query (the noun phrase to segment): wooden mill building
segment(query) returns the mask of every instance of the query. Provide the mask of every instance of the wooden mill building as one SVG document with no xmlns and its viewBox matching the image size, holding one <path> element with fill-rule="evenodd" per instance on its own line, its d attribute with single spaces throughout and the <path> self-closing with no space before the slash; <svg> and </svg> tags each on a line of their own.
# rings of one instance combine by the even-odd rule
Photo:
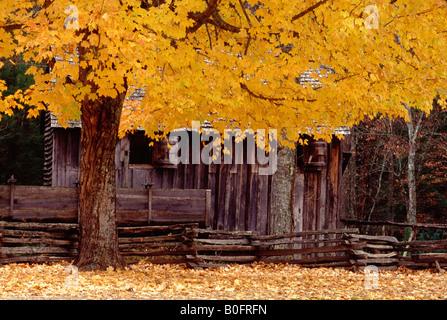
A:
<svg viewBox="0 0 447 320">
<path fill-rule="evenodd" d="M 155 141 L 153 146 L 149 146 L 149 139 L 141 132 L 136 132 L 120 139 L 116 147 L 116 179 L 118 188 L 141 189 L 149 186 L 159 189 L 210 189 L 211 193 L 210 228 L 222 230 L 256 230 L 263 234 L 273 233 L 273 212 L 276 188 L 275 176 L 279 173 L 272 175 L 259 175 L 259 164 L 248 164 L 245 156 L 242 164 L 212 164 L 174 164 L 169 163 L 167 141 Z M 306 230 L 330 229 L 339 227 L 340 188 L 344 165 L 347 159 L 346 142 L 335 137 L 331 143 L 320 141 L 312 141 L 306 146 L 300 146 L 296 149 L 294 162 L 287 170 L 292 174 L 293 185 L 290 200 L 291 225 L 288 229 L 292 232 Z M 50 186 L 75 187 L 79 179 L 80 156 L 80 123 L 75 121 L 70 123 L 69 127 L 65 129 L 60 126 L 54 116 L 48 113 L 45 132 L 45 153 L 44 184 Z"/>
<path fill-rule="evenodd" d="M 210 189 L 211 204 L 206 217 L 208 227 L 220 230 L 259 231 L 262 235 L 275 233 L 276 214 L 278 201 L 287 201 L 287 205 L 283 203 L 279 206 L 286 207 L 286 219 L 286 227 L 282 227 L 282 232 L 297 232 L 307 230 L 333 229 L 340 226 L 339 214 L 341 189 L 343 172 L 350 155 L 346 140 L 341 140 L 335 135 L 330 143 L 310 140 L 307 146 L 298 146 L 292 160 L 273 175 L 262 175 L 258 164 L 247 161 L 247 143 L 243 142 L 244 156 L 242 164 L 225 164 L 205 164 L 181 163 L 174 165 L 169 161 L 167 141 L 153 141 L 153 146 L 149 146 L 150 141 L 143 133 L 138 131 L 118 141 L 116 148 L 116 176 L 117 188 L 136 189 L 151 187 L 158 189 Z M 62 128 L 54 116 L 47 112 L 45 134 L 44 185 L 67 187 L 77 186 L 80 164 L 80 137 L 81 125 L 79 121 L 72 121 L 67 129 Z M 312 77 L 312 70 L 308 70 L 295 79 L 304 86 L 321 87 L 319 80 Z M 144 95 L 144 90 L 136 89 L 131 96 L 131 100 L 141 100 Z M 290 184 L 285 186 L 280 184 L 285 175 Z M 338 133 L 349 135 L 349 129 L 342 128 Z M 329 72 L 334 71 L 323 65 L 316 72 L 322 68 Z M 288 197 L 282 197 L 286 192 Z"/>
</svg>

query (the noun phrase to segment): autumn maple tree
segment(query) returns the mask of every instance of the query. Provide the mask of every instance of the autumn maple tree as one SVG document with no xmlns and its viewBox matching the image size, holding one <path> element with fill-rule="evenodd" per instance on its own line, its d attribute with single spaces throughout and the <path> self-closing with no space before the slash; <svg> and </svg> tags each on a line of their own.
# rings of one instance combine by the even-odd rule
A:
<svg viewBox="0 0 447 320">
<path fill-rule="evenodd" d="M 35 84 L 24 92 L 18 91 L 0 101 L 0 112 L 10 114 L 23 104 L 32 105 L 28 116 L 35 116 L 40 110 L 51 110 L 63 125 L 70 119 L 81 119 L 80 228 L 81 232 L 80 251 L 76 264 L 83 269 L 104 269 L 108 266 L 121 267 L 115 223 L 115 169 L 114 152 L 119 132 L 138 127 L 144 128 L 148 136 L 160 131 L 167 133 L 182 126 L 189 126 L 192 120 L 210 120 L 219 132 L 229 125 L 245 129 L 275 128 L 282 131 L 283 145 L 291 145 L 303 131 L 328 140 L 335 128 L 352 125 L 365 117 L 380 114 L 394 116 L 405 115 L 404 104 L 427 111 L 435 95 L 446 98 L 446 41 L 447 3 L 442 0 L 383 1 L 311 0 L 295 1 L 163 0 L 2 0 L 0 4 L 0 57 L 6 59 L 20 54 L 24 61 L 36 63 L 27 70 L 34 78 Z M 319 80 L 318 85 L 300 81 L 298 77 L 306 71 L 311 71 L 310 76 Z M 135 89 L 144 89 L 144 99 L 137 103 L 130 98 Z M 0 83 L 0 91 L 6 90 L 4 83 Z M 50 69 L 39 67 L 44 62 Z"/>
</svg>

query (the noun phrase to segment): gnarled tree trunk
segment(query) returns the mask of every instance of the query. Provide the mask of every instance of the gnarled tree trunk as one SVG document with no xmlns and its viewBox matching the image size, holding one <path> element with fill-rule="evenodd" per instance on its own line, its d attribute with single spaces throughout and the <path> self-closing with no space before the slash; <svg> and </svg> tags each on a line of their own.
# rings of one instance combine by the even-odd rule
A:
<svg viewBox="0 0 447 320">
<path fill-rule="evenodd" d="M 80 270 L 103 270 L 110 266 L 121 269 L 124 265 L 119 252 L 116 224 L 116 218 L 115 201 L 116 197 L 115 158 L 115 149 L 118 137 L 118 130 L 124 98 L 124 93 L 116 98 L 104 98 L 90 104 L 84 105 L 81 109 L 82 114 L 81 119 L 82 124 L 81 135 L 81 154 L 79 196 L 80 213 L 79 217 L 80 231 L 80 238 L 79 255 L 75 263 Z"/>
</svg>

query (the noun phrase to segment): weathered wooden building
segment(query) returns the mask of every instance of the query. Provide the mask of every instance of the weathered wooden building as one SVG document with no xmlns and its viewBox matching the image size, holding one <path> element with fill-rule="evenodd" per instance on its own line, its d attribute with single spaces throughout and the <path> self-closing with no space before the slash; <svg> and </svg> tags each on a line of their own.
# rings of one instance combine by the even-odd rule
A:
<svg viewBox="0 0 447 320">
<path fill-rule="evenodd" d="M 277 192 L 290 192 L 289 202 L 286 206 L 290 209 L 290 222 L 286 229 L 294 231 L 327 229 L 339 227 L 340 188 L 344 165 L 347 156 L 345 142 L 335 137 L 331 143 L 320 141 L 312 141 L 306 146 L 299 146 L 294 152 L 294 160 L 286 170 L 291 176 L 291 190 L 283 191 L 277 188 L 274 175 L 259 175 L 259 164 L 248 164 L 245 151 L 243 164 L 204 164 L 170 164 L 168 158 L 167 141 L 156 141 L 153 146 L 149 146 L 149 140 L 142 131 L 128 135 L 119 141 L 116 148 L 116 175 L 118 188 L 136 188 L 141 189 L 150 186 L 162 189 L 211 189 L 211 206 L 210 219 L 212 228 L 227 230 L 256 230 L 264 234 L 274 233 L 274 211 Z M 44 185 L 74 187 L 78 183 L 80 160 L 80 123 L 74 122 L 66 129 L 60 127 L 55 118 L 48 114 L 45 135 L 45 152 Z"/>
</svg>

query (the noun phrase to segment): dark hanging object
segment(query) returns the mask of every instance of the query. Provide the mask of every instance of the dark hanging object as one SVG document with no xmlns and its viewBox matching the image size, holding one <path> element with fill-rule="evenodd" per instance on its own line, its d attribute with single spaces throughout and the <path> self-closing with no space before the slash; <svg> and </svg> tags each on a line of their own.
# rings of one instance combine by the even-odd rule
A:
<svg viewBox="0 0 447 320">
<path fill-rule="evenodd" d="M 166 168 L 175 168 L 178 166 L 176 165 L 171 163 L 170 159 L 169 158 L 169 152 L 172 147 L 179 141 L 175 140 L 177 139 L 169 138 L 169 142 L 167 139 L 163 139 L 155 142 L 154 145 L 152 155 L 152 162 L 154 166 L 160 166 Z"/>
<path fill-rule="evenodd" d="M 311 141 L 305 149 L 305 153 L 304 158 L 306 167 L 310 170 L 320 170 L 327 166 L 327 154 L 328 146 L 327 142 L 323 141 Z"/>
</svg>

